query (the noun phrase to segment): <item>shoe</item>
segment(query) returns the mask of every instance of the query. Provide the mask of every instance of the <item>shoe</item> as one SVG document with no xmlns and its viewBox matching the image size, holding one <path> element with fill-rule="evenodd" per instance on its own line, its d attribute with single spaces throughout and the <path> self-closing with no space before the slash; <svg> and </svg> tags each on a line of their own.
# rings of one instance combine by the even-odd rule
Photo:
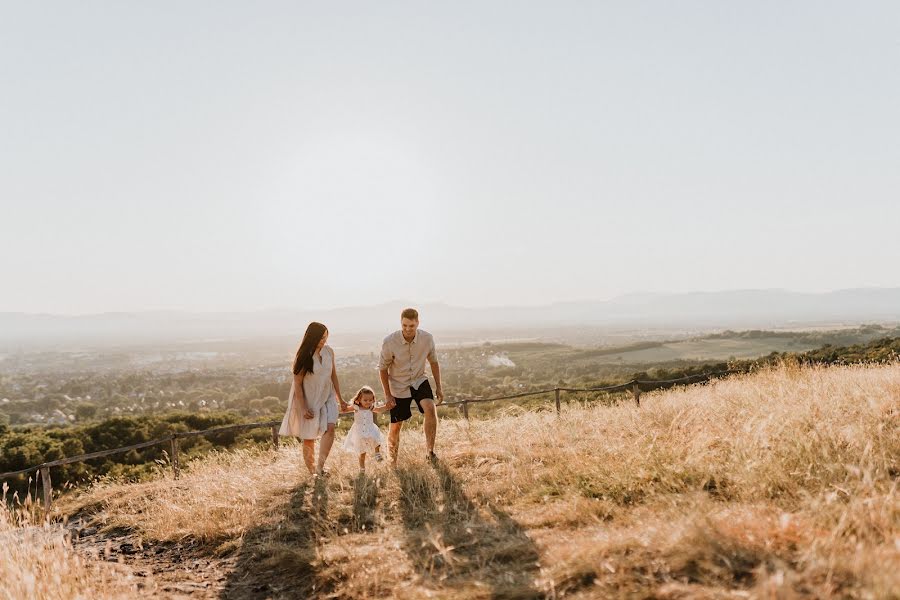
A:
<svg viewBox="0 0 900 600">
<path fill-rule="evenodd" d="M 433 463 L 437 462 L 438 458 L 435 453 L 434 451 L 430 451 L 427 456 L 428 461 Z"/>
<path fill-rule="evenodd" d="M 316 477 L 323 478 L 328 476 L 330 472 L 326 469 L 322 468 L 323 469 L 319 469 L 316 473 Z"/>
<path fill-rule="evenodd" d="M 381 462 L 383 461 L 383 457 L 381 453 L 382 452 L 375 452 L 374 454 L 374 458 L 377 462 Z"/>
</svg>

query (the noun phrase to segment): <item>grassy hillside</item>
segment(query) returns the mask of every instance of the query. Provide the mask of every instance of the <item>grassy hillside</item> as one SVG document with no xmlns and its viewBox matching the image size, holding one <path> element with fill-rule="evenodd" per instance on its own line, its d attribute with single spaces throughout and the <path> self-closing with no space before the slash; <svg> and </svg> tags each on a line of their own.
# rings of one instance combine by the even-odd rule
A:
<svg viewBox="0 0 900 600">
<path fill-rule="evenodd" d="M 122 599 L 133 598 L 137 588 L 137 581 L 128 567 L 84 558 L 74 551 L 64 529 L 56 524 L 42 523 L 33 524 L 29 509 L 23 509 L 12 513 L 7 510 L 5 503 L 0 503 L 0 598 L 6 600 L 25 598 L 45 600 L 96 599 Z"/>
<path fill-rule="evenodd" d="M 314 481 L 302 473 L 297 447 L 224 453 L 191 463 L 178 482 L 166 475 L 149 482 L 127 485 L 110 482 L 65 498 L 57 509 L 112 532 L 130 532 L 163 556 L 177 548 L 178 565 L 190 560 L 225 571 L 198 594 L 232 598 L 363 597 L 780 598 L 896 598 L 900 590 L 900 365 L 817 368 L 778 368 L 684 389 L 648 394 L 640 410 L 630 405 L 566 409 L 560 418 L 551 413 L 511 414 L 487 420 L 442 422 L 437 465 L 422 461 L 420 432 L 407 432 L 397 473 L 381 465 L 360 477 L 353 458 L 338 451 L 331 460 L 332 476 Z M 115 596 L 129 580 L 82 579 L 77 583 L 88 597 Z M 154 567 L 139 580 L 146 591 L 166 595 L 156 581 L 179 570 Z M 27 558 L 15 557 L 2 568 L 27 572 Z M 18 580 L 0 578 L 0 597 Z"/>
</svg>

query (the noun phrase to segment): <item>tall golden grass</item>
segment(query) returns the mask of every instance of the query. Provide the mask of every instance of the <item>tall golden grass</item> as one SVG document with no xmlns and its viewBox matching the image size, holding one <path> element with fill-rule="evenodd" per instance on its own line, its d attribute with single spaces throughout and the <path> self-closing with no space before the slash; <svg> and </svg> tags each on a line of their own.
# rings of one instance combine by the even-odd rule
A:
<svg viewBox="0 0 900 600">
<path fill-rule="evenodd" d="M 126 570 L 99 561 L 83 558 L 74 552 L 63 527 L 37 517 L 31 506 L 9 507 L 5 501 L 0 504 L 0 600 L 16 600 L 34 598 L 52 600 L 91 599 L 106 600 L 133 598 L 137 589 L 135 582 Z"/>
<path fill-rule="evenodd" d="M 297 447 L 218 454 L 190 464 L 178 481 L 166 476 L 141 485 L 103 484 L 63 499 L 61 511 L 91 516 L 108 528 L 127 528 L 152 541 L 198 540 L 210 554 L 235 556 L 235 565 L 222 594 L 227 597 L 367 597 L 780 598 L 900 598 L 900 365 L 803 368 L 788 365 L 703 385 L 644 395 L 642 405 L 565 408 L 559 417 L 554 412 L 519 413 L 471 422 L 443 420 L 439 429 L 439 463 L 424 461 L 421 430 L 404 431 L 399 470 L 373 464 L 367 475 L 357 474 L 356 459 L 335 449 L 329 478 L 314 480 L 305 475 Z"/>
</svg>

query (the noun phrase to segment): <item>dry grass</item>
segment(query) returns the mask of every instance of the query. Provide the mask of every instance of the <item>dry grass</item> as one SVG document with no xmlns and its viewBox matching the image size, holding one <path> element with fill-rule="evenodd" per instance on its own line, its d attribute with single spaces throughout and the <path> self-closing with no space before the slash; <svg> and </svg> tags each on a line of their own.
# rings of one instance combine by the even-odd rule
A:
<svg viewBox="0 0 900 600">
<path fill-rule="evenodd" d="M 107 526 L 128 528 L 151 540 L 199 539 L 211 553 L 238 556 L 225 597 L 289 597 L 307 594 L 349 598 L 392 597 L 834 598 L 900 598 L 900 366 L 815 369 L 780 368 L 695 387 L 644 396 L 642 407 L 573 408 L 562 413 L 532 413 L 471 422 L 443 421 L 439 433 L 440 462 L 433 467 L 421 459 L 421 431 L 405 431 L 399 472 L 376 465 L 365 478 L 356 475 L 356 459 L 335 449 L 327 482 L 303 475 L 297 447 L 218 455 L 190 465 L 177 482 L 167 477 L 137 485 L 104 484 L 62 502 L 64 512 L 90 514 Z"/>
<path fill-rule="evenodd" d="M 120 569 L 115 565 L 84 559 L 74 553 L 62 527 L 36 520 L 30 507 L 20 507 L 11 511 L 3 501 L 0 505 L 0 599 L 7 600 L 30 598 L 51 600 L 92 599 L 105 600 L 133 598 L 137 591 L 136 583 L 126 570 Z"/>
</svg>

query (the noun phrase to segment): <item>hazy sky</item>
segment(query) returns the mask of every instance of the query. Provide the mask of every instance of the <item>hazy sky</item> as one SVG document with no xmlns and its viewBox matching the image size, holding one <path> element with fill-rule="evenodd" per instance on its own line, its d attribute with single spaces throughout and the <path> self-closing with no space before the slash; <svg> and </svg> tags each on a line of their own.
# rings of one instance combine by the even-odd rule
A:
<svg viewBox="0 0 900 600">
<path fill-rule="evenodd" d="M 76 313 L 144 309 L 237 310 L 276 307 L 319 308 L 406 299 L 478 306 L 611 297 L 620 293 L 778 287 L 807 291 L 863 286 L 900 286 L 900 2 L 637 2 L 358 2 L 1 2 L 0 16 L 0 311 Z"/>
</svg>

